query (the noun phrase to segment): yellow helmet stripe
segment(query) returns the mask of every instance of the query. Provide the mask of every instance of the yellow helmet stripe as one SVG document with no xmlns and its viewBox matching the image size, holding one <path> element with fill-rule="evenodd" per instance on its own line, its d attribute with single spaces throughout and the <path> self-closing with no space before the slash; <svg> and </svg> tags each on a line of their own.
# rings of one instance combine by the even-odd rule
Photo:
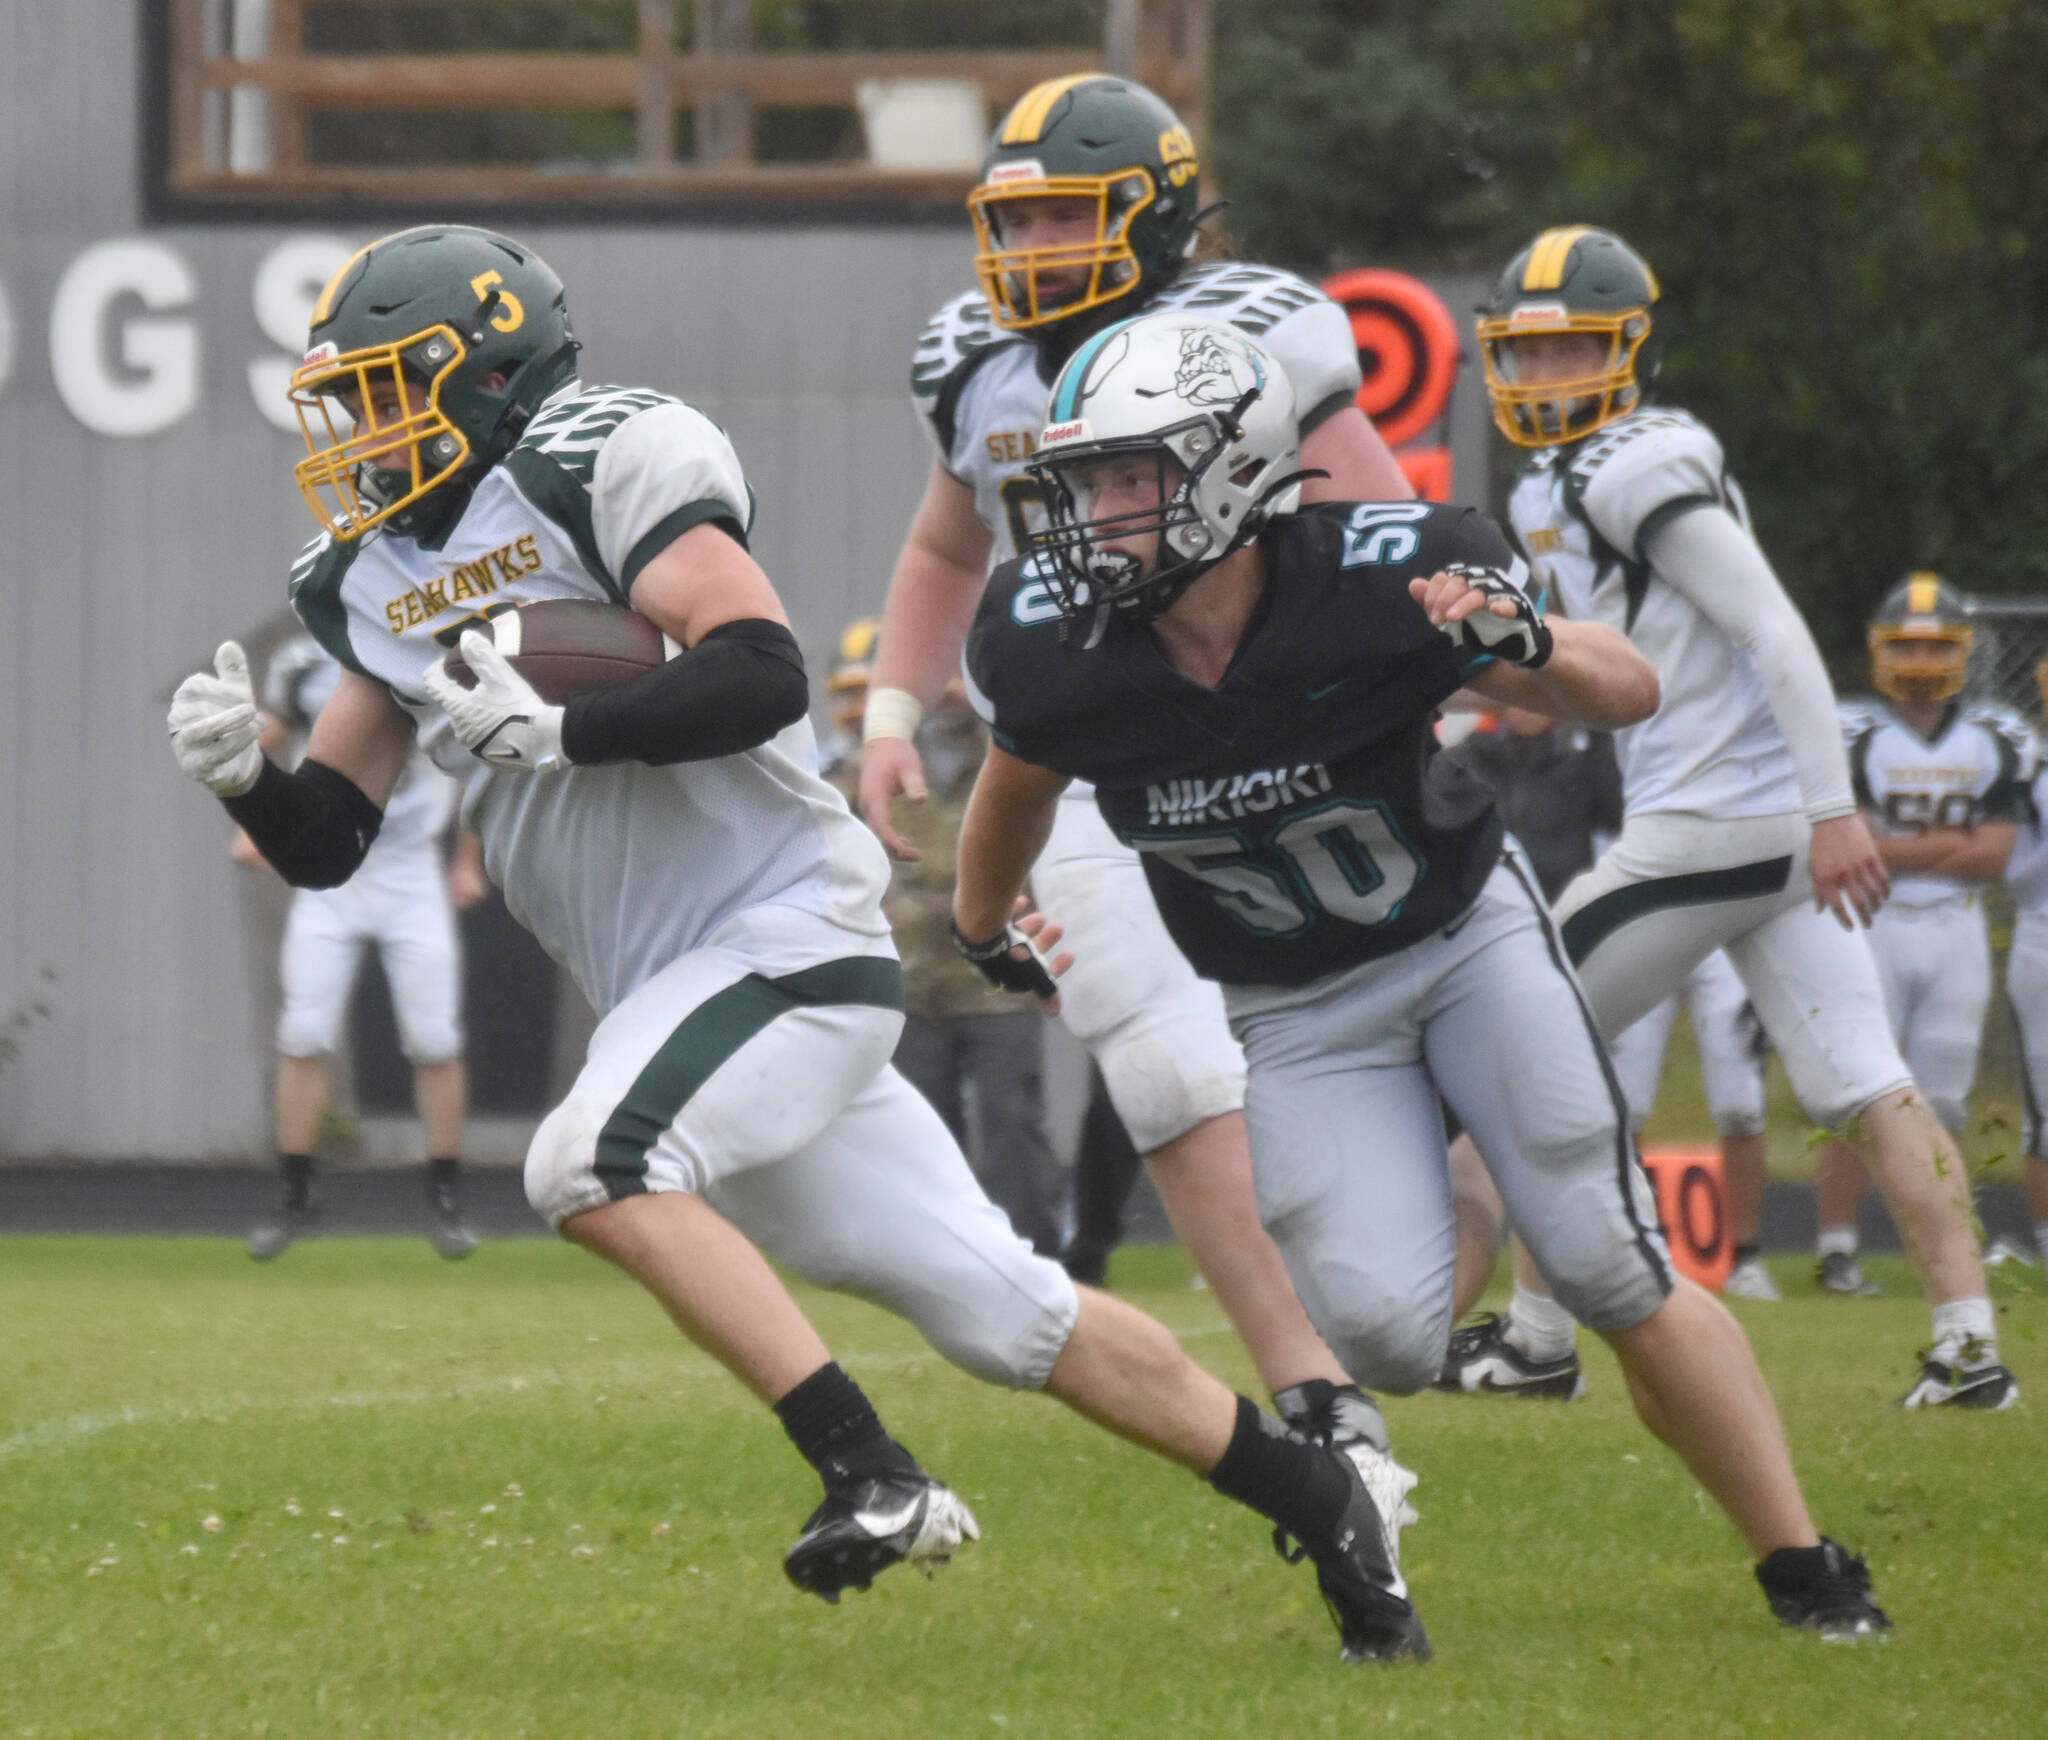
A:
<svg viewBox="0 0 2048 1740">
<path fill-rule="evenodd" d="M 1059 97 L 1076 86 L 1100 75 L 1091 71 L 1046 81 L 1036 86 L 1019 99 L 1005 120 L 999 142 L 1005 146 L 1036 143 L 1040 139 L 1048 113 Z"/>
<path fill-rule="evenodd" d="M 309 326 L 319 326 L 331 317 L 333 302 L 344 280 L 357 262 L 387 237 L 380 237 L 356 251 L 329 280 L 323 289 L 311 315 Z"/>
<path fill-rule="evenodd" d="M 1560 288 L 1571 248 L 1592 227 L 1582 225 L 1550 230 L 1542 235 L 1532 249 L 1529 264 L 1524 273 L 1523 290 L 1554 290 Z"/>
<path fill-rule="evenodd" d="M 1931 572 L 1921 571 L 1908 576 L 1908 613 L 1914 615 L 1932 615 L 1937 611 L 1939 576 Z"/>
<path fill-rule="evenodd" d="M 1554 290 L 1561 287 L 1565 265 L 1571 248 L 1591 226 L 1574 226 L 1546 231 L 1533 245 L 1521 288 L 1526 291 Z"/>
</svg>

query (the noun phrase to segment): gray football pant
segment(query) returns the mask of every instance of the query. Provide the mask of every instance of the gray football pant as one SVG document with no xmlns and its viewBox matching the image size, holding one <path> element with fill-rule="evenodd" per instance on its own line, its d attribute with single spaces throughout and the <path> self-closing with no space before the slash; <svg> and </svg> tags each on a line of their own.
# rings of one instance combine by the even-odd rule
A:
<svg viewBox="0 0 2048 1740">
<path fill-rule="evenodd" d="M 1250 1067 L 1246 1111 L 1260 1211 L 1312 1320 L 1356 1380 L 1400 1394 L 1424 1387 L 1439 1373 L 1451 1324 L 1455 1229 L 1439 1093 L 1476 1142 L 1518 1232 L 1560 1301 L 1593 1330 L 1631 1329 L 1655 1312 L 1672 1286 L 1670 1265 L 1629 1134 L 1625 1100 L 1526 863 L 1513 848 L 1471 909 L 1442 933 L 1389 956 L 1293 989 L 1235 987 L 1227 990 L 1228 1011 Z"/>
</svg>

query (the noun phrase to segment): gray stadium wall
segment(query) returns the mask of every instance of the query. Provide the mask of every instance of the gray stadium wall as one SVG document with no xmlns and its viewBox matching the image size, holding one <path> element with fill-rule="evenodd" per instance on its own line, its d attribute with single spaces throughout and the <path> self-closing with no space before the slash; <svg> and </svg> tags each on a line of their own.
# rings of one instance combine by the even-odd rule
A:
<svg viewBox="0 0 2048 1740">
<path fill-rule="evenodd" d="M 135 0 L 0 0 L 0 506 L 10 622 L 0 641 L 0 702 L 9 725 L 0 759 L 0 1157 L 245 1159 L 266 1149 L 269 1013 L 280 894 L 231 869 L 219 809 L 177 775 L 164 742 L 163 711 L 174 685 L 229 635 L 268 645 L 284 628 L 284 567 L 313 528 L 289 478 L 300 440 L 270 414 L 323 268 L 390 224 L 149 225 L 145 220 L 140 20 Z M 904 393 L 909 347 L 929 310 L 967 281 L 968 230 L 959 227 L 526 226 L 505 222 L 541 249 L 566 281 L 590 379 L 654 385 L 688 398 L 731 431 L 761 500 L 755 549 L 782 589 L 815 672 L 845 619 L 874 610 L 931 460 Z M 1455 419 L 1462 498 L 1484 499 L 1484 418 L 1468 389 Z"/>
</svg>

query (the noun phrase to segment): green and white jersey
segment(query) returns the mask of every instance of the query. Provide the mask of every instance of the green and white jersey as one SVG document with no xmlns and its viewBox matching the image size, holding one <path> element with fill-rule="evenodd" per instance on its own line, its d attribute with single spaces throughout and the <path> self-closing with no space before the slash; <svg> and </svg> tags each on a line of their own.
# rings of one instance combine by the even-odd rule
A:
<svg viewBox="0 0 2048 1740">
<path fill-rule="evenodd" d="M 625 605 L 640 570 L 688 528 L 711 521 L 745 541 L 753 500 L 731 442 L 701 413 L 660 393 L 570 383 L 548 397 L 512 452 L 485 476 L 439 548 L 374 529 L 347 544 L 319 537 L 292 565 L 292 601 L 306 627 L 339 662 L 382 683 L 414 719 L 424 751 L 463 786 L 463 823 L 482 840 L 488 869 L 512 912 L 574 976 L 596 1010 L 604 1012 L 742 910 L 769 903 L 798 906 L 866 939 L 887 934 L 879 903 L 889 874 L 882 847 L 817 773 L 816 745 L 807 720 L 739 756 L 660 767 L 628 762 L 539 775 L 499 769 L 472 756 L 426 691 L 423 677 L 469 627 L 504 609 L 548 598 L 593 598 Z"/>
</svg>

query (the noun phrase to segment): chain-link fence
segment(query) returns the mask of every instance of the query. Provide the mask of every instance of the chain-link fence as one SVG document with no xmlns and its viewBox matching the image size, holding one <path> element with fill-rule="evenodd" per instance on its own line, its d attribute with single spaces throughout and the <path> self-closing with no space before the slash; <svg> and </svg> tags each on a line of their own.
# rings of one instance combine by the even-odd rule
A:
<svg viewBox="0 0 2048 1740">
<path fill-rule="evenodd" d="M 2036 667 L 2048 654 L 2048 596 L 1983 598 L 1971 602 L 1969 616 L 1975 635 L 1965 692 L 1972 701 L 2004 703 L 2038 727 L 2044 725 L 2042 698 L 2035 679 Z"/>
</svg>

